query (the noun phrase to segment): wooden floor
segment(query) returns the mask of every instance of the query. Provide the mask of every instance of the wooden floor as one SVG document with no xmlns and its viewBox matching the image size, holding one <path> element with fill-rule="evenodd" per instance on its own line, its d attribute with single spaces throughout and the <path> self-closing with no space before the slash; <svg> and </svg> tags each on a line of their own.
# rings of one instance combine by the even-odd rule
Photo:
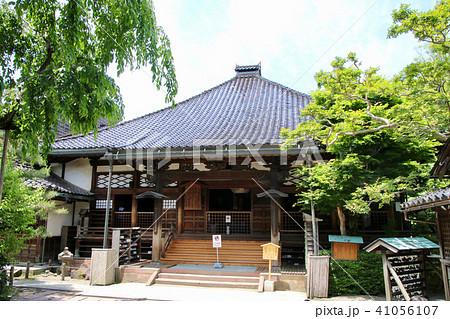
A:
<svg viewBox="0 0 450 319">
<path fill-rule="evenodd" d="M 213 248 L 211 239 L 192 239 L 184 238 L 180 239 L 176 238 L 171 242 L 168 249 L 165 254 L 165 257 L 161 258 L 161 262 L 165 263 L 184 264 L 214 264 L 217 260 L 217 253 L 216 248 Z M 262 249 L 261 245 L 267 243 L 267 241 L 230 240 L 222 242 L 222 246 L 219 250 L 219 262 L 224 265 L 233 266 L 249 266 L 262 267 L 267 265 L 267 261 L 262 259 Z"/>
</svg>

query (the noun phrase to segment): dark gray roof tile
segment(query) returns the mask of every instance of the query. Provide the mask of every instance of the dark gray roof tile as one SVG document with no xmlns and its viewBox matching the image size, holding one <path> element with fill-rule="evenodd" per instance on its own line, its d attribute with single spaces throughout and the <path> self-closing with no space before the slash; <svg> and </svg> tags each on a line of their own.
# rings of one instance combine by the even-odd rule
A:
<svg viewBox="0 0 450 319">
<path fill-rule="evenodd" d="M 441 201 L 450 200 L 450 186 L 445 188 L 434 191 L 401 204 L 401 210 L 414 210 L 414 208 L 421 209 L 425 205 L 429 205 L 436 204 L 437 207 Z"/>
<path fill-rule="evenodd" d="M 85 136 L 72 136 L 58 139 L 54 144 L 54 150 L 103 148 L 120 149 L 182 147 L 189 148 L 196 146 L 243 145 L 271 144 L 274 140 L 279 138 L 281 128 L 295 129 L 300 122 L 300 112 L 311 100 L 309 95 L 293 90 L 264 78 L 255 73 L 237 76 L 217 86 L 176 105 L 174 109 L 168 108 L 128 121 L 117 124 L 116 127 L 100 129 L 96 137 L 92 133 Z"/>
<path fill-rule="evenodd" d="M 28 186 L 35 188 L 37 187 L 41 187 L 48 190 L 52 190 L 61 193 L 80 196 L 90 197 L 94 196 L 94 194 L 63 179 L 53 173 L 51 173 L 49 177 L 44 178 L 40 178 L 26 179 L 25 182 Z"/>
</svg>

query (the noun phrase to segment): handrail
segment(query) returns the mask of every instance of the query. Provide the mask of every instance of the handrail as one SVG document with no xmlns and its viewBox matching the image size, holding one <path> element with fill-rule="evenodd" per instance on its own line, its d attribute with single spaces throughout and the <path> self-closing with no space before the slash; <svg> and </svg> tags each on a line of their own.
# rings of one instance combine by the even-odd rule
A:
<svg viewBox="0 0 450 319">
<path fill-rule="evenodd" d="M 104 227 L 95 227 L 83 226 L 85 227 L 78 226 L 77 229 L 77 233 L 76 237 L 82 238 L 83 237 L 103 237 L 104 231 Z M 108 236 L 112 236 L 112 230 L 110 227 L 108 230 Z"/>
<path fill-rule="evenodd" d="M 174 237 L 175 227 L 172 226 L 167 232 L 167 236 L 166 234 L 165 239 L 164 247 L 162 253 L 162 257 L 165 257 L 165 253 L 168 248 L 170 243 Z"/>
</svg>

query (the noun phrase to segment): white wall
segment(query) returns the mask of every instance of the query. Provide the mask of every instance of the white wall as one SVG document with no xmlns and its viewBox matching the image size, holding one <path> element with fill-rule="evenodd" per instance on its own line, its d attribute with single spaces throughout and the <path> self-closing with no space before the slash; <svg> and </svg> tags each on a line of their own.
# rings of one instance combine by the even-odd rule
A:
<svg viewBox="0 0 450 319">
<path fill-rule="evenodd" d="M 65 204 L 65 202 L 61 201 L 56 201 L 56 205 L 60 207 L 59 205 L 67 209 L 68 213 L 66 214 L 56 214 L 50 213 L 48 217 L 47 224 L 47 232 L 51 234 L 51 236 L 61 236 L 61 227 L 64 226 L 68 226 L 72 225 L 73 204 Z"/>
<path fill-rule="evenodd" d="M 67 214 L 54 214 L 50 213 L 48 217 L 47 224 L 47 232 L 54 236 L 61 236 L 61 230 L 62 226 L 72 226 L 72 218 L 73 220 L 73 226 L 80 225 L 81 219 L 79 213 L 81 209 L 89 209 L 89 202 L 83 202 L 79 201 L 75 202 L 75 206 L 73 203 L 66 203 L 62 201 L 56 201 L 56 205 L 63 205 L 58 207 L 62 207 L 66 208 L 68 212 Z M 74 218 L 72 217 L 75 212 Z"/>
<path fill-rule="evenodd" d="M 73 221 L 73 225 L 80 225 L 80 218 L 79 213 L 81 209 L 89 209 L 89 202 L 76 201 L 75 205 L 72 203 L 66 203 L 63 201 L 57 201 L 56 204 L 61 205 L 67 209 L 68 214 L 59 215 L 55 214 L 49 214 L 47 222 L 47 232 L 54 236 L 60 236 L 62 226 L 72 226 L 72 219 Z M 79 158 L 67 163 L 66 163 L 64 179 L 86 190 L 90 190 L 91 188 L 92 168 L 87 158 Z M 56 175 L 61 176 L 62 172 L 62 164 L 51 164 L 51 169 Z"/>
<path fill-rule="evenodd" d="M 89 162 L 89 158 L 79 158 L 66 164 L 65 173 L 64 179 L 86 190 L 90 190 L 91 188 L 92 171 L 92 167 Z"/>
</svg>

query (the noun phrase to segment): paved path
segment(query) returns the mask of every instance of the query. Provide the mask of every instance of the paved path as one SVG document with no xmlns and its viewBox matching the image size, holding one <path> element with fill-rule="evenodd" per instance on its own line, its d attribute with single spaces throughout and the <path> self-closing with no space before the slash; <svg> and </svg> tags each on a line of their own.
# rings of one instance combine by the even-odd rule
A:
<svg viewBox="0 0 450 319">
<path fill-rule="evenodd" d="M 114 300 L 135 300 L 158 301 L 185 301 L 189 302 L 206 301 L 234 301 L 238 302 L 247 301 L 265 302 L 266 301 L 282 301 L 297 302 L 306 300 L 306 294 L 301 292 L 287 291 L 277 291 L 273 292 L 259 293 L 255 290 L 193 287 L 184 287 L 164 285 L 159 285 L 147 286 L 141 283 L 123 283 L 106 286 L 90 286 L 86 280 L 75 280 L 68 278 L 63 282 L 58 278 L 39 278 L 28 280 L 16 279 L 13 285 L 17 288 L 22 288 L 23 292 L 15 300 L 92 300 L 92 298 Z"/>
</svg>

